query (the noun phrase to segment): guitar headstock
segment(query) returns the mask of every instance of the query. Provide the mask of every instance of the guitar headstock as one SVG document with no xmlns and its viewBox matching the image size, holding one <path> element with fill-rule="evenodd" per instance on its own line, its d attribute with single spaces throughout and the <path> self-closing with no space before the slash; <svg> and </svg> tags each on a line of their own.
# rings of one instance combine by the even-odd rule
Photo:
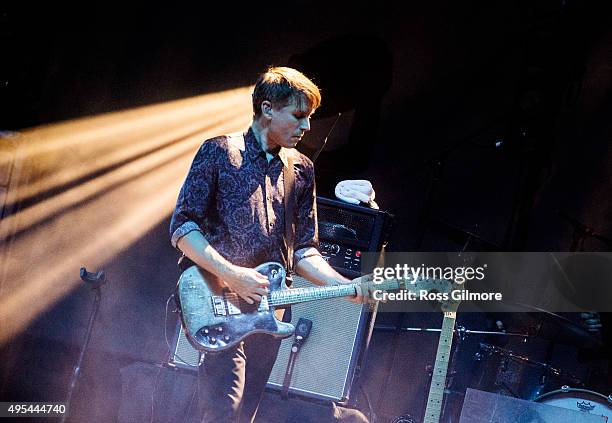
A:
<svg viewBox="0 0 612 423">
<path fill-rule="evenodd" d="M 460 284 L 448 279 L 421 278 L 407 279 L 404 283 L 406 289 L 416 293 L 421 291 L 445 293 L 444 300 L 440 301 L 442 311 L 447 312 L 456 312 L 460 302 L 460 296 L 454 297 L 452 293 L 464 290 L 464 284 Z"/>
<path fill-rule="evenodd" d="M 453 290 L 457 293 L 458 297 L 449 296 L 448 299 L 444 300 L 440 302 L 441 306 L 441 310 L 446 313 L 448 312 L 452 312 L 456 313 L 459 305 L 461 301 L 458 291 L 463 291 L 463 285 L 458 285 L 457 289 Z"/>
<path fill-rule="evenodd" d="M 425 278 L 418 277 L 420 278 L 412 278 L 404 279 L 403 282 L 405 289 L 419 294 L 419 291 L 425 291 L 430 292 L 434 291 L 442 293 L 450 293 L 452 290 L 454 285 L 457 285 L 453 281 L 445 279 Z"/>
<path fill-rule="evenodd" d="M 377 275 L 378 281 L 374 278 L 373 274 L 367 274 L 352 281 L 362 285 L 362 289 L 366 289 L 370 291 L 383 290 L 383 291 L 400 289 L 408 291 L 416 296 L 415 298 L 428 299 L 434 300 L 440 302 L 443 311 L 456 311 L 461 300 L 464 287 L 464 281 L 455 282 L 451 279 L 422 277 L 419 271 L 415 272 L 405 271 L 403 277 L 399 278 L 384 278 L 381 274 Z"/>
<path fill-rule="evenodd" d="M 441 308 L 443 312 L 448 313 L 452 312 L 456 313 L 461 300 L 462 291 L 465 291 L 465 283 L 459 283 L 452 281 L 452 290 L 456 293 L 453 295 L 449 295 L 448 299 L 441 302 Z M 472 266 L 476 258 L 474 253 L 465 251 L 466 244 L 463 250 L 458 253 L 449 253 L 449 261 L 456 267 Z"/>
</svg>

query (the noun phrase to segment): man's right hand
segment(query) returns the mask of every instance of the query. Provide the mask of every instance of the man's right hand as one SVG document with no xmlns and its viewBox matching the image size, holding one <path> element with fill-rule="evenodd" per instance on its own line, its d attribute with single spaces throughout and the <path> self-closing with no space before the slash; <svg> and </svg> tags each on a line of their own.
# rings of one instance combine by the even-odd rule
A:
<svg viewBox="0 0 612 423">
<path fill-rule="evenodd" d="M 236 266 L 232 266 L 231 270 L 225 273 L 222 278 L 226 284 L 232 291 L 236 293 L 248 303 L 260 302 L 262 297 L 268 294 L 269 290 L 269 283 L 268 278 L 255 270 L 251 268 Z"/>
</svg>

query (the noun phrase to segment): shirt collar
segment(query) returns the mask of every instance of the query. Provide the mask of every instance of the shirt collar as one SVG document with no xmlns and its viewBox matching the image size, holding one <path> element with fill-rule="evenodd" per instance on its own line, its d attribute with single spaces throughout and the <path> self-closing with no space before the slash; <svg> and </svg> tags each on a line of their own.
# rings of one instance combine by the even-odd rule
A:
<svg viewBox="0 0 612 423">
<path fill-rule="evenodd" d="M 245 136 L 245 147 L 247 154 L 251 161 L 255 161 L 259 155 L 265 157 L 265 154 L 259 143 L 256 138 L 254 132 L 250 126 Z M 292 154 L 290 150 L 292 149 L 281 147 L 277 155 L 285 167 L 289 166 L 288 165 L 288 157 Z"/>
</svg>

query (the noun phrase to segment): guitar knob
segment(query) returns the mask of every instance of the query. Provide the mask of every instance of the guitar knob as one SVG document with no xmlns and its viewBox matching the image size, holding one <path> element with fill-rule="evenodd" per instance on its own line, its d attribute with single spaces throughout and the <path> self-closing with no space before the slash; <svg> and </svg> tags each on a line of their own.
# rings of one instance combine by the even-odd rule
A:
<svg viewBox="0 0 612 423">
<path fill-rule="evenodd" d="M 221 327 L 217 327 L 217 332 L 222 333 L 223 332 L 223 328 Z"/>
<path fill-rule="evenodd" d="M 217 343 L 217 338 L 213 337 L 210 337 L 209 341 L 211 345 L 212 343 L 213 345 Z"/>
<path fill-rule="evenodd" d="M 227 342 L 230 340 L 230 336 L 228 335 L 226 335 L 222 338 Z"/>
<path fill-rule="evenodd" d="M 208 328 L 204 328 L 203 332 L 204 334 L 208 334 L 209 333 L 209 329 Z"/>
</svg>

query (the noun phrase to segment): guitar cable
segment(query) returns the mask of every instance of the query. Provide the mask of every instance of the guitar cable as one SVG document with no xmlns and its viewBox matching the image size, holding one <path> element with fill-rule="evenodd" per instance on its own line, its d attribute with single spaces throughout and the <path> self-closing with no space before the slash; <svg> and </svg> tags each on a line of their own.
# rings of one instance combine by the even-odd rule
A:
<svg viewBox="0 0 612 423">
<path fill-rule="evenodd" d="M 377 417 L 374 411 L 370 397 L 362 383 L 360 383 L 359 386 L 359 390 L 361 391 L 362 395 L 365 399 L 368 409 L 368 420 L 372 423 L 376 423 L 377 421 Z"/>
<path fill-rule="evenodd" d="M 159 364 L 159 368 L 157 373 L 155 377 L 153 390 L 151 394 L 150 423 L 153 423 L 155 408 L 155 396 L 157 392 L 159 384 L 159 381 L 164 362 Z M 174 294 L 171 294 L 168 298 L 166 302 L 165 310 L 164 327 L 164 336 L 167 347 L 166 357 L 170 356 L 172 348 L 168 339 L 168 332 L 167 328 L 168 324 L 168 307 L 171 299 L 173 298 Z"/>
<path fill-rule="evenodd" d="M 166 300 L 164 324 L 164 336 L 167 347 L 166 357 L 170 357 L 172 347 L 169 340 L 168 333 L 168 323 L 169 315 L 168 310 L 170 302 L 174 297 L 174 292 Z M 155 396 L 157 392 L 162 369 L 164 366 L 165 361 L 160 364 L 154 380 L 154 387 L 151 396 L 151 404 L 150 423 L 153 423 L 155 408 Z M 196 394 L 199 390 L 199 376 L 200 366 L 202 363 L 202 356 L 201 354 L 198 366 L 198 371 L 197 384 L 190 401 L 186 416 L 188 417 Z M 184 363 L 188 363 L 186 361 L 175 352 L 175 356 Z"/>
<path fill-rule="evenodd" d="M 168 334 L 168 307 L 171 299 L 173 299 L 175 294 L 173 292 L 168 298 L 166 302 L 165 313 L 164 327 L 164 331 L 165 341 L 168 348 L 167 354 L 169 358 L 171 351 L 172 347 L 169 341 Z M 180 356 L 176 351 L 174 355 L 181 361 L 186 364 L 189 362 L 187 361 Z M 199 359 L 198 367 L 201 365 L 202 361 L 200 360 Z"/>
<path fill-rule="evenodd" d="M 155 406 L 154 400 L 156 395 L 159 383 L 162 367 L 160 364 L 154 380 L 154 386 L 153 390 L 151 394 L 151 408 L 150 419 L 150 423 L 153 423 L 154 410 Z"/>
<path fill-rule="evenodd" d="M 200 385 L 200 380 L 201 376 L 200 373 L 201 365 L 199 365 L 197 370 L 196 383 L 196 387 L 192 394 L 185 416 L 185 421 L 188 422 L 189 420 L 190 415 L 192 406 L 193 406 L 194 398 L 199 397 Z M 200 362 L 201 364 L 201 359 Z"/>
</svg>

